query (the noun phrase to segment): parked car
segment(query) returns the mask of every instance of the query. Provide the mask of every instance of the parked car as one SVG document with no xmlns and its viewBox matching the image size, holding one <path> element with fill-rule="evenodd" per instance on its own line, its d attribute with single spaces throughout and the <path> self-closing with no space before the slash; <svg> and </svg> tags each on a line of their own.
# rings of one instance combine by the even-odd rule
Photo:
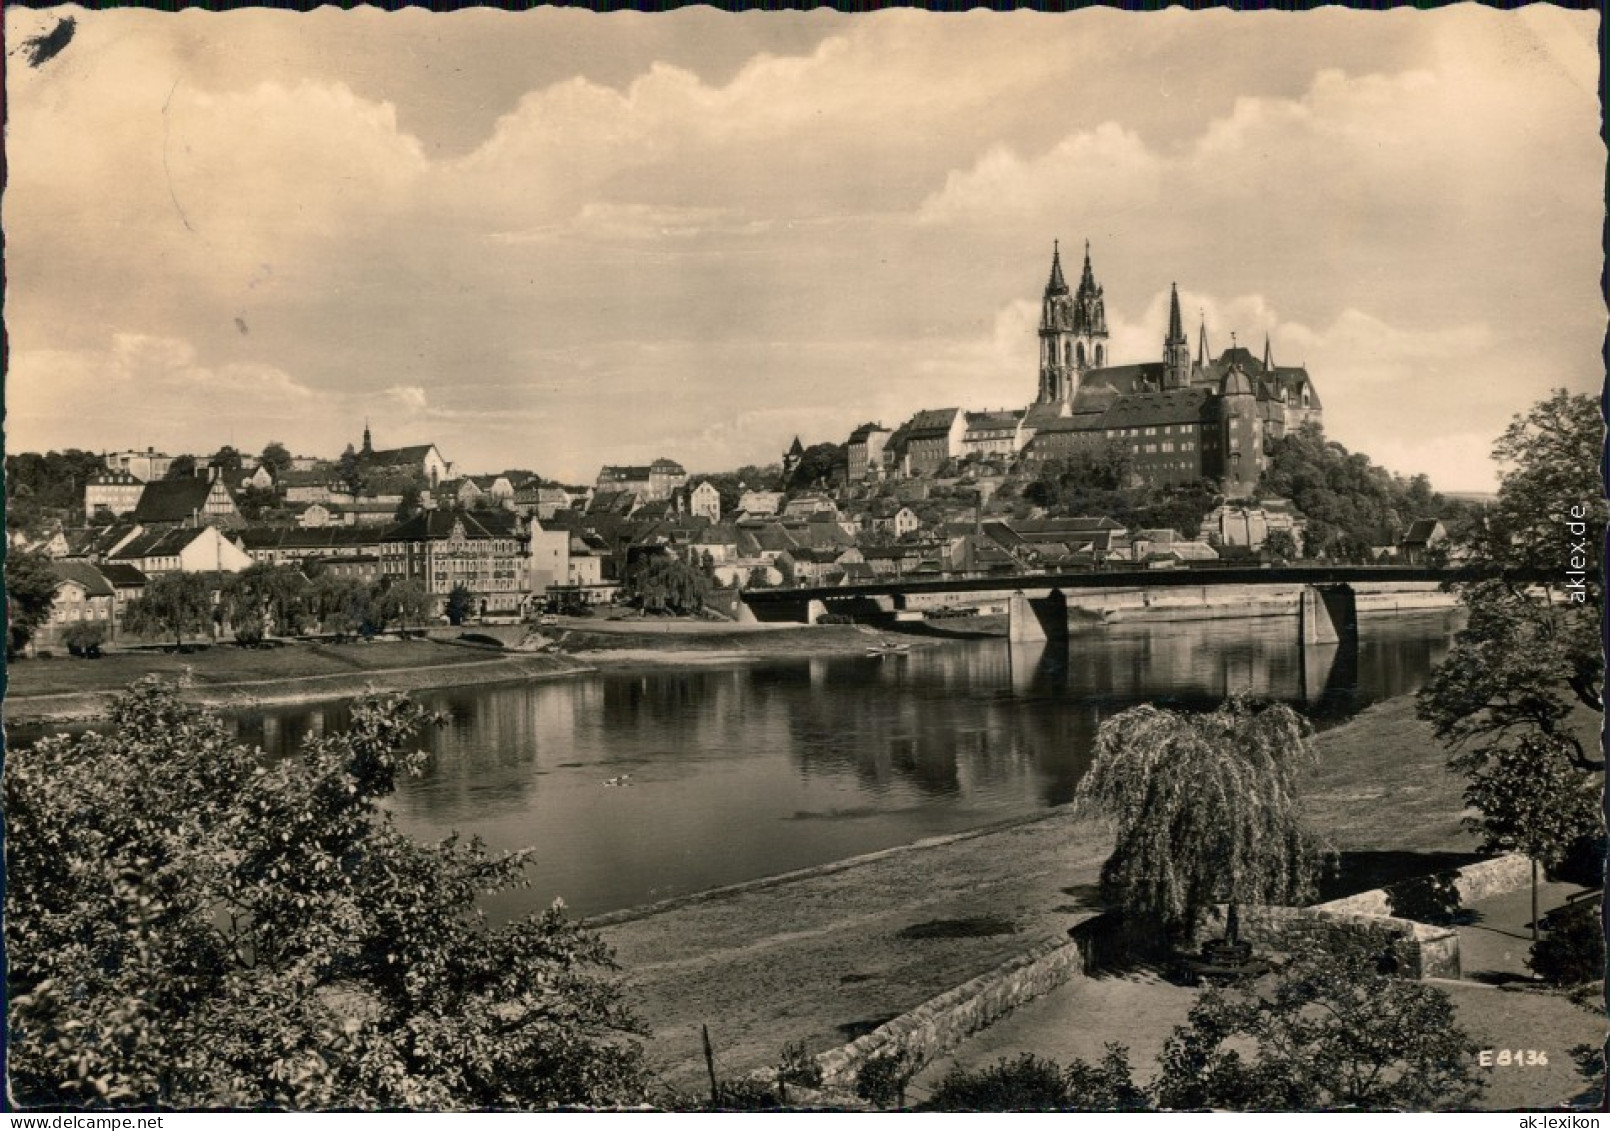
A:
<svg viewBox="0 0 1610 1131">
<path fill-rule="evenodd" d="M 539 625 L 544 627 L 553 626 L 558 624 L 558 618 L 555 614 L 549 613 L 545 613 L 540 616 L 538 621 Z"/>
</svg>

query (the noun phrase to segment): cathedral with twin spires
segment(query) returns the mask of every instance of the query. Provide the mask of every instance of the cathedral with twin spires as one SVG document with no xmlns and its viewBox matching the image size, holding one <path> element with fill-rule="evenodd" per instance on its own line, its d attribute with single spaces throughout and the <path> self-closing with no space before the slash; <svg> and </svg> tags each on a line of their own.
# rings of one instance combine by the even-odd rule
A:
<svg viewBox="0 0 1610 1131">
<path fill-rule="evenodd" d="M 1110 365 L 1103 289 L 1095 280 L 1087 242 L 1078 288 L 1069 291 L 1056 246 L 1041 306 L 1038 393 L 1023 419 L 1024 432 L 1032 434 L 1024 453 L 1030 459 L 1064 458 L 1080 448 L 1111 442 L 1128 451 L 1134 473 L 1144 481 L 1161 484 L 1199 479 L 1217 480 L 1229 497 L 1249 495 L 1267 464 L 1268 449 L 1285 431 L 1322 419 L 1321 401 L 1305 368 L 1275 365 L 1267 335 L 1261 360 L 1237 344 L 1214 358 L 1209 355 L 1205 322 L 1200 326 L 1195 356 L 1183 327 L 1177 287 L 1171 290 L 1169 318 L 1160 361 Z"/>
</svg>

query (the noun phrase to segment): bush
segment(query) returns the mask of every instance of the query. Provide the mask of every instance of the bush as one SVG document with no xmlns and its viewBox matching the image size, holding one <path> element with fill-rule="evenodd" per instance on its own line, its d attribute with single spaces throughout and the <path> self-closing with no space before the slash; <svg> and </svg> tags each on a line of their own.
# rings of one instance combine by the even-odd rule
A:
<svg viewBox="0 0 1610 1131">
<path fill-rule="evenodd" d="M 1151 1109 L 1145 1092 L 1134 1083 L 1126 1047 L 1108 1043 L 1103 1059 L 1096 1065 L 1077 1059 L 1065 1070 L 1054 1062 L 1025 1053 L 1014 1060 L 1003 1059 L 993 1066 L 975 1072 L 953 1067 L 925 1106 L 931 1109 L 950 1111 L 1142 1111 Z"/>
<path fill-rule="evenodd" d="M 255 647 L 262 643 L 265 635 L 265 624 L 261 614 L 254 612 L 243 612 L 234 623 L 233 628 L 235 642 L 242 647 Z"/>
<path fill-rule="evenodd" d="M 804 1041 L 788 1043 L 783 1047 L 778 1066 L 778 1079 L 785 1084 L 793 1084 L 810 1088 L 819 1088 L 823 1080 L 823 1072 L 817 1061 L 808 1051 Z"/>
<path fill-rule="evenodd" d="M 1577 837 L 1567 847 L 1560 861 L 1546 870 L 1546 877 L 1553 882 L 1570 883 L 1593 889 L 1605 888 L 1606 877 L 1605 873 L 1607 841 L 1603 835 Z"/>
<path fill-rule="evenodd" d="M 903 1050 L 876 1055 L 865 1061 L 857 1073 L 855 1089 L 858 1098 L 883 1107 L 894 1106 L 903 1107 L 906 1087 L 917 1069 L 910 1054 Z"/>
<path fill-rule="evenodd" d="M 1546 917 L 1544 923 L 1549 935 L 1532 946 L 1528 963 L 1534 972 L 1551 984 L 1567 986 L 1593 981 L 1604 977 L 1606 952 L 1604 932 L 1597 903 L 1585 902 L 1560 908 Z"/>
<path fill-rule="evenodd" d="M 1292 955 L 1270 981 L 1228 992 L 1215 988 L 1203 993 L 1165 1044 L 1153 1090 L 1158 1106 L 1168 1109 L 1290 1110 L 1459 1108 L 1472 1102 L 1486 1083 L 1476 1066 L 1476 1044 L 1457 1026 L 1452 1000 L 1439 988 L 1382 972 L 1380 947 L 1360 939 L 1340 938 L 1325 946 L 1314 940 L 1294 942 Z"/>
<path fill-rule="evenodd" d="M 1418 877 L 1396 883 L 1386 889 L 1391 914 L 1395 917 L 1433 925 L 1449 925 L 1470 919 L 1469 912 L 1462 912 L 1460 894 L 1451 874 Z"/>
<path fill-rule="evenodd" d="M 1014 1060 L 1004 1059 L 993 1066 L 972 1073 L 957 1066 L 946 1075 L 929 1101 L 929 1106 L 937 1110 L 992 1112 L 1061 1110 L 1069 1105 L 1069 1093 L 1062 1069 L 1054 1062 L 1025 1053 Z"/>
<path fill-rule="evenodd" d="M 760 1081 L 744 1078 L 721 1083 L 717 1089 L 713 1109 L 723 1111 L 767 1111 L 777 1109 L 779 1105 L 776 1094 L 770 1086 Z"/>
<path fill-rule="evenodd" d="M 1147 1094 L 1134 1082 L 1126 1047 L 1115 1043 L 1108 1043 L 1102 1060 L 1094 1066 L 1078 1059 L 1070 1065 L 1065 1074 L 1070 1108 L 1083 1111 L 1141 1111 L 1152 1110 Z"/>
<path fill-rule="evenodd" d="M 62 640 L 68 647 L 72 655 L 89 658 L 99 658 L 106 634 L 105 625 L 93 622 L 79 622 L 69 626 L 62 632 Z"/>
</svg>

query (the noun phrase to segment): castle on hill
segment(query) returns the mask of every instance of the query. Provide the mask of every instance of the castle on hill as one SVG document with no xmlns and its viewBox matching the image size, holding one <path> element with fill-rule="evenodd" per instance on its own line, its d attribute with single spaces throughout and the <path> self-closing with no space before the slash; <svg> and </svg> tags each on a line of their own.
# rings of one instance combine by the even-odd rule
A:
<svg viewBox="0 0 1610 1131">
<path fill-rule="evenodd" d="M 1030 461 L 1059 459 L 1106 444 L 1118 445 L 1129 454 L 1133 474 L 1146 483 L 1166 484 L 1205 479 L 1217 482 L 1228 497 L 1250 495 L 1267 464 L 1269 448 L 1286 432 L 1322 419 L 1322 404 L 1305 367 L 1276 365 L 1267 335 L 1261 359 L 1237 344 L 1214 357 L 1209 355 L 1205 322 L 1201 325 L 1194 355 L 1183 327 L 1177 287 L 1171 288 L 1169 317 L 1160 360 L 1111 365 L 1103 288 L 1096 282 L 1087 242 L 1079 286 L 1069 289 L 1055 244 L 1039 327 L 1039 370 L 1035 402 L 1019 412 L 969 413 L 959 409 L 923 410 L 895 430 L 864 423 L 850 436 L 850 479 L 932 473 L 943 461 L 974 455 L 1014 455 Z"/>
</svg>

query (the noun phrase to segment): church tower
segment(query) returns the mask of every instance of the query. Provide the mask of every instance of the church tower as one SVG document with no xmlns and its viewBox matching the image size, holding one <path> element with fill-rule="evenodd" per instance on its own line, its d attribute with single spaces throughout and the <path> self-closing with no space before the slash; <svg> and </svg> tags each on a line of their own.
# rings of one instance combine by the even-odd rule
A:
<svg viewBox="0 0 1610 1131">
<path fill-rule="evenodd" d="M 1081 375 L 1090 369 L 1103 367 L 1107 364 L 1106 345 L 1108 334 L 1105 317 L 1103 289 L 1095 282 L 1091 265 L 1089 244 L 1086 240 L 1081 280 L 1073 299 L 1074 365 Z"/>
<path fill-rule="evenodd" d="M 1165 389 L 1187 387 L 1191 377 L 1191 360 L 1189 342 L 1184 330 L 1176 285 L 1171 284 L 1171 301 L 1168 333 L 1164 345 L 1164 362 L 1163 385 Z"/>
<path fill-rule="evenodd" d="M 1080 283 L 1076 292 L 1070 292 L 1061 268 L 1059 248 L 1055 243 L 1050 277 L 1044 294 L 1039 334 L 1041 343 L 1039 403 L 1069 405 L 1077 394 L 1080 378 L 1087 371 L 1107 365 L 1107 330 L 1103 290 L 1094 279 L 1087 242 Z"/>
<path fill-rule="evenodd" d="M 1071 402 L 1077 383 L 1077 375 L 1074 365 L 1074 317 L 1073 298 L 1063 275 L 1058 246 L 1055 242 L 1050 276 L 1044 293 L 1039 334 L 1041 346 L 1038 402 L 1044 404 Z"/>
</svg>

